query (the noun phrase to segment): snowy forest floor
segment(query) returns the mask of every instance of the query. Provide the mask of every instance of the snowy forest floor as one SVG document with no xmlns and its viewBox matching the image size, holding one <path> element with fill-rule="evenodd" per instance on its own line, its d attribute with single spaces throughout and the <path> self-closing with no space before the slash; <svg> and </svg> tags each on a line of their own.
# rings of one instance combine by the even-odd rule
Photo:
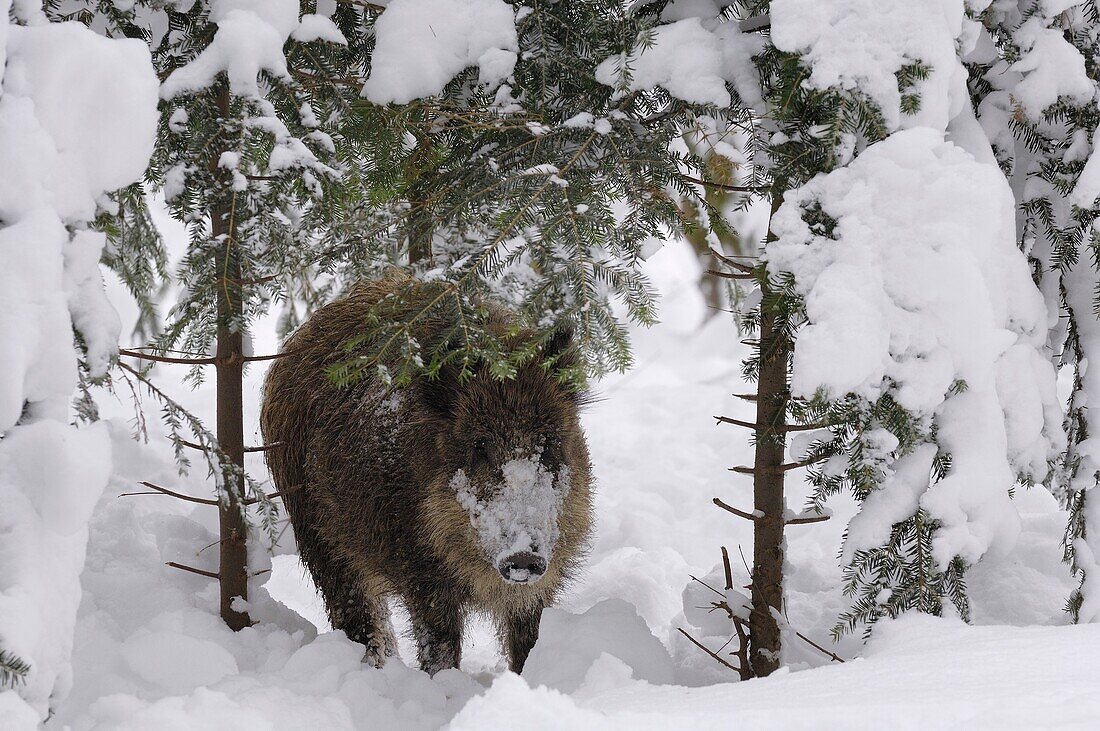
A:
<svg viewBox="0 0 1100 731">
<path fill-rule="evenodd" d="M 750 481 L 726 468 L 752 462 L 747 432 L 713 423 L 712 414 L 751 418 L 751 407 L 730 394 L 748 389 L 739 376 L 745 351 L 731 322 L 722 314 L 700 327 L 704 306 L 693 281 L 699 269 L 692 254 L 677 243 L 657 253 L 647 266 L 663 297 L 662 324 L 635 334 L 635 369 L 600 381 L 584 420 L 598 482 L 596 536 L 586 570 L 556 610 L 550 610 L 523 678 L 506 673 L 489 625 L 475 620 L 467 635 L 462 668 L 430 678 L 416 670 L 411 642 L 402 640 L 401 658 L 379 671 L 360 664 L 362 648 L 331 632 L 314 589 L 293 554 L 275 557 L 265 596 L 252 598 L 257 625 L 234 635 L 218 620 L 215 582 L 164 566 L 167 560 L 216 569 L 215 529 L 217 511 L 151 495 L 120 497 L 142 479 L 207 495 L 203 468 L 179 478 L 152 406 L 146 405 L 151 444 L 130 439 L 131 409 L 124 394 L 102 410 L 114 420 L 115 476 L 93 518 L 75 645 L 73 689 L 49 723 L 48 728 L 232 729 L 467 729 L 726 728 L 741 722 L 754 728 L 1095 727 L 1099 720 L 1100 626 L 1069 626 L 1062 606 L 1074 583 L 1061 561 L 1060 540 L 1066 517 L 1043 488 L 1017 491 L 1024 529 L 1014 551 L 984 561 L 967 574 L 974 622 L 914 616 L 881 624 L 867 645 L 858 634 L 833 644 L 829 632 L 845 605 L 837 556 L 844 526 L 856 507 L 847 497 L 833 501 L 834 520 L 788 529 L 787 614 L 792 627 L 849 661 L 837 664 L 794 636 L 786 637 L 786 667 L 773 677 L 742 683 L 675 632 L 683 626 L 716 650 L 726 639 L 685 623 L 682 591 L 692 578 L 713 572 L 726 545 L 745 584 L 739 549 L 751 563 L 751 526 L 711 505 L 715 495 L 736 506 L 751 505 Z M 159 366 L 155 379 L 204 418 L 212 414 L 213 384 L 191 391 L 173 366 Z M 248 372 L 246 422 L 254 440 L 262 369 Z M 797 474 L 791 476 L 787 506 L 800 511 L 806 490 Z M 253 335 L 257 354 L 278 346 L 268 322 Z M 130 313 L 118 287 L 109 289 L 125 320 Z M 252 456 L 251 474 L 266 479 L 262 458 Z"/>
</svg>

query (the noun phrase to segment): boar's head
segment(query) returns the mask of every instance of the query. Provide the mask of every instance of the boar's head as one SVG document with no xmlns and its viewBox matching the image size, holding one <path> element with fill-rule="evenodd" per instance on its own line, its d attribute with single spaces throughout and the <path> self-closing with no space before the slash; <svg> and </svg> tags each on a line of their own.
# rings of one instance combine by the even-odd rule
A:
<svg viewBox="0 0 1100 731">
<path fill-rule="evenodd" d="M 591 519 L 590 462 L 577 415 L 585 397 L 563 384 L 545 364 L 550 359 L 557 368 L 576 362 L 569 333 L 561 333 L 552 338 L 539 357 L 521 368 L 514 379 L 499 380 L 484 372 L 464 381 L 445 372 L 437 379 L 424 379 L 419 385 L 424 404 L 435 414 L 436 437 L 433 473 L 423 509 L 437 555 L 478 584 L 533 586 L 545 581 L 557 587 L 582 554 Z"/>
</svg>

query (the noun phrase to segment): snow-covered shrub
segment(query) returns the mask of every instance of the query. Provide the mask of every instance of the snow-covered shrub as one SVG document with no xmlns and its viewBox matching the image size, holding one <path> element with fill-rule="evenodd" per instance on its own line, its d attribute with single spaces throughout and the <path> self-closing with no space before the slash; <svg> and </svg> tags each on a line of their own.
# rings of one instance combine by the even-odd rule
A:
<svg viewBox="0 0 1100 731">
<path fill-rule="evenodd" d="M 772 4 L 773 41 L 809 72 L 807 85 L 852 108 L 870 103 L 878 119 L 870 136 L 841 127 L 821 130 L 841 166 L 790 191 L 772 223 L 777 240 L 767 247 L 768 269 L 794 301 L 798 326 L 792 358 L 791 395 L 804 403 L 803 414 L 831 425 L 802 443 L 816 465 L 811 471 L 816 503 L 845 486 L 863 502 L 861 512 L 849 525 L 843 554 L 852 606 L 838 630 L 911 609 L 940 614 L 947 599 L 964 618 L 968 614 L 964 570 L 991 550 L 1010 548 L 1019 530 L 1019 516 L 1009 497 L 1017 483 L 1048 479 L 1048 464 L 1064 446 L 1053 371 L 1045 345 L 1049 313 L 1017 241 L 1012 191 L 975 116 L 962 58 L 989 39 L 962 0 L 923 4 L 896 2 L 862 4 L 776 0 Z"/>
<path fill-rule="evenodd" d="M 0 259 L 0 515 L 0 652 L 23 661 L 25 672 L 2 676 L 4 695 L 12 685 L 40 718 L 68 692 L 71 679 L 69 660 L 90 514 L 111 472 L 110 441 L 104 424 L 72 427 L 69 408 L 82 366 L 93 379 L 104 376 L 116 349 L 120 322 L 105 297 L 98 266 L 105 236 L 86 229 L 106 193 L 141 178 L 152 150 L 156 121 L 157 83 L 146 46 L 138 40 L 108 40 L 76 24 L 10 25 L 8 2 L 0 2 Z"/>
</svg>

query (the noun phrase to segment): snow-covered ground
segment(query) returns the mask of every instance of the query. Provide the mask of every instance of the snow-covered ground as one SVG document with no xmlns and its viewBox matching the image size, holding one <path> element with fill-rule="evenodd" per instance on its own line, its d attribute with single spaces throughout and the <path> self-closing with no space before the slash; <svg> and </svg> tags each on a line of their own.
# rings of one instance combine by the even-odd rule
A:
<svg viewBox="0 0 1100 731">
<path fill-rule="evenodd" d="M 675 632 L 683 626 L 716 649 L 728 638 L 685 622 L 683 592 L 692 577 L 712 573 L 725 545 L 747 584 L 739 549 L 751 563 L 751 526 L 711 505 L 715 495 L 738 507 L 750 505 L 750 480 L 725 469 L 752 457 L 746 432 L 713 423 L 713 414 L 750 418 L 751 408 L 731 395 L 746 388 L 739 375 L 744 349 L 732 324 L 723 315 L 700 327 L 704 307 L 693 281 L 697 268 L 693 254 L 672 244 L 653 256 L 647 266 L 664 297 L 663 324 L 636 334 L 636 367 L 597 384 L 598 399 L 583 417 L 598 481 L 596 536 L 587 569 L 556 610 L 547 610 L 540 639 L 522 678 L 506 673 L 489 626 L 475 621 L 468 635 L 461 669 L 429 677 L 416 670 L 410 641 L 402 640 L 401 657 L 379 671 L 361 664 L 362 648 L 330 630 L 313 588 L 293 555 L 276 556 L 265 596 L 252 597 L 256 626 L 234 634 L 217 617 L 217 586 L 210 579 L 165 567 L 167 560 L 215 569 L 216 511 L 155 495 L 118 497 L 145 480 L 205 496 L 204 469 L 180 479 L 150 407 L 151 445 L 131 441 L 127 397 L 105 406 L 115 450 L 114 476 L 94 514 L 75 641 L 73 690 L 47 725 L 55 729 L 355 729 L 719 728 L 741 723 L 753 728 L 1094 727 L 1100 722 L 1100 700 L 1094 692 L 1100 672 L 1100 627 L 1068 625 L 1062 606 L 1074 583 L 1059 558 L 1065 516 L 1045 489 L 1017 492 L 1024 530 L 1013 551 L 988 557 L 968 574 L 974 624 L 917 616 L 882 624 L 867 646 L 858 635 L 833 644 L 828 633 L 844 606 L 837 555 L 844 526 L 856 507 L 848 498 L 835 501 L 833 521 L 789 528 L 788 617 L 791 627 L 848 660 L 838 664 L 792 635 L 786 641 L 788 667 L 770 678 L 742 683 Z M 213 384 L 190 392 L 176 367 L 159 366 L 156 376 L 180 401 L 209 417 Z M 261 368 L 248 372 L 246 417 L 255 440 Z M 256 353 L 267 352 L 277 344 L 266 322 L 254 334 Z M 788 506 L 800 510 L 804 487 L 792 478 Z M 118 287 L 108 287 L 125 320 L 128 306 Z M 267 477 L 261 458 L 252 456 L 252 474 Z"/>
</svg>

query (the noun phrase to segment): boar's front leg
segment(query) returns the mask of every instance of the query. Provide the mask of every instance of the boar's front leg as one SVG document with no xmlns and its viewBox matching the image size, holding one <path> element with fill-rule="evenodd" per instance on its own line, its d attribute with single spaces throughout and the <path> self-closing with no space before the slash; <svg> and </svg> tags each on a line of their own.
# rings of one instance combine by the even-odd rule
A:
<svg viewBox="0 0 1100 731">
<path fill-rule="evenodd" d="M 356 581 L 356 573 L 340 568 L 338 562 L 324 563 L 325 570 L 312 572 L 323 594 L 333 628 L 343 630 L 350 640 L 365 645 L 364 661 L 381 668 L 388 658 L 396 654 L 397 646 L 390 618 L 388 605 L 383 597 L 374 595 L 362 590 Z"/>
<path fill-rule="evenodd" d="M 434 676 L 440 670 L 459 667 L 464 623 L 464 616 L 460 605 L 447 597 L 444 592 L 422 591 L 406 600 L 413 632 L 418 648 L 418 659 L 421 670 Z"/>
<path fill-rule="evenodd" d="M 516 673 L 521 673 L 530 652 L 538 638 L 539 626 L 543 607 L 541 604 L 505 617 L 501 629 L 502 643 L 509 662 L 510 670 Z"/>
</svg>

